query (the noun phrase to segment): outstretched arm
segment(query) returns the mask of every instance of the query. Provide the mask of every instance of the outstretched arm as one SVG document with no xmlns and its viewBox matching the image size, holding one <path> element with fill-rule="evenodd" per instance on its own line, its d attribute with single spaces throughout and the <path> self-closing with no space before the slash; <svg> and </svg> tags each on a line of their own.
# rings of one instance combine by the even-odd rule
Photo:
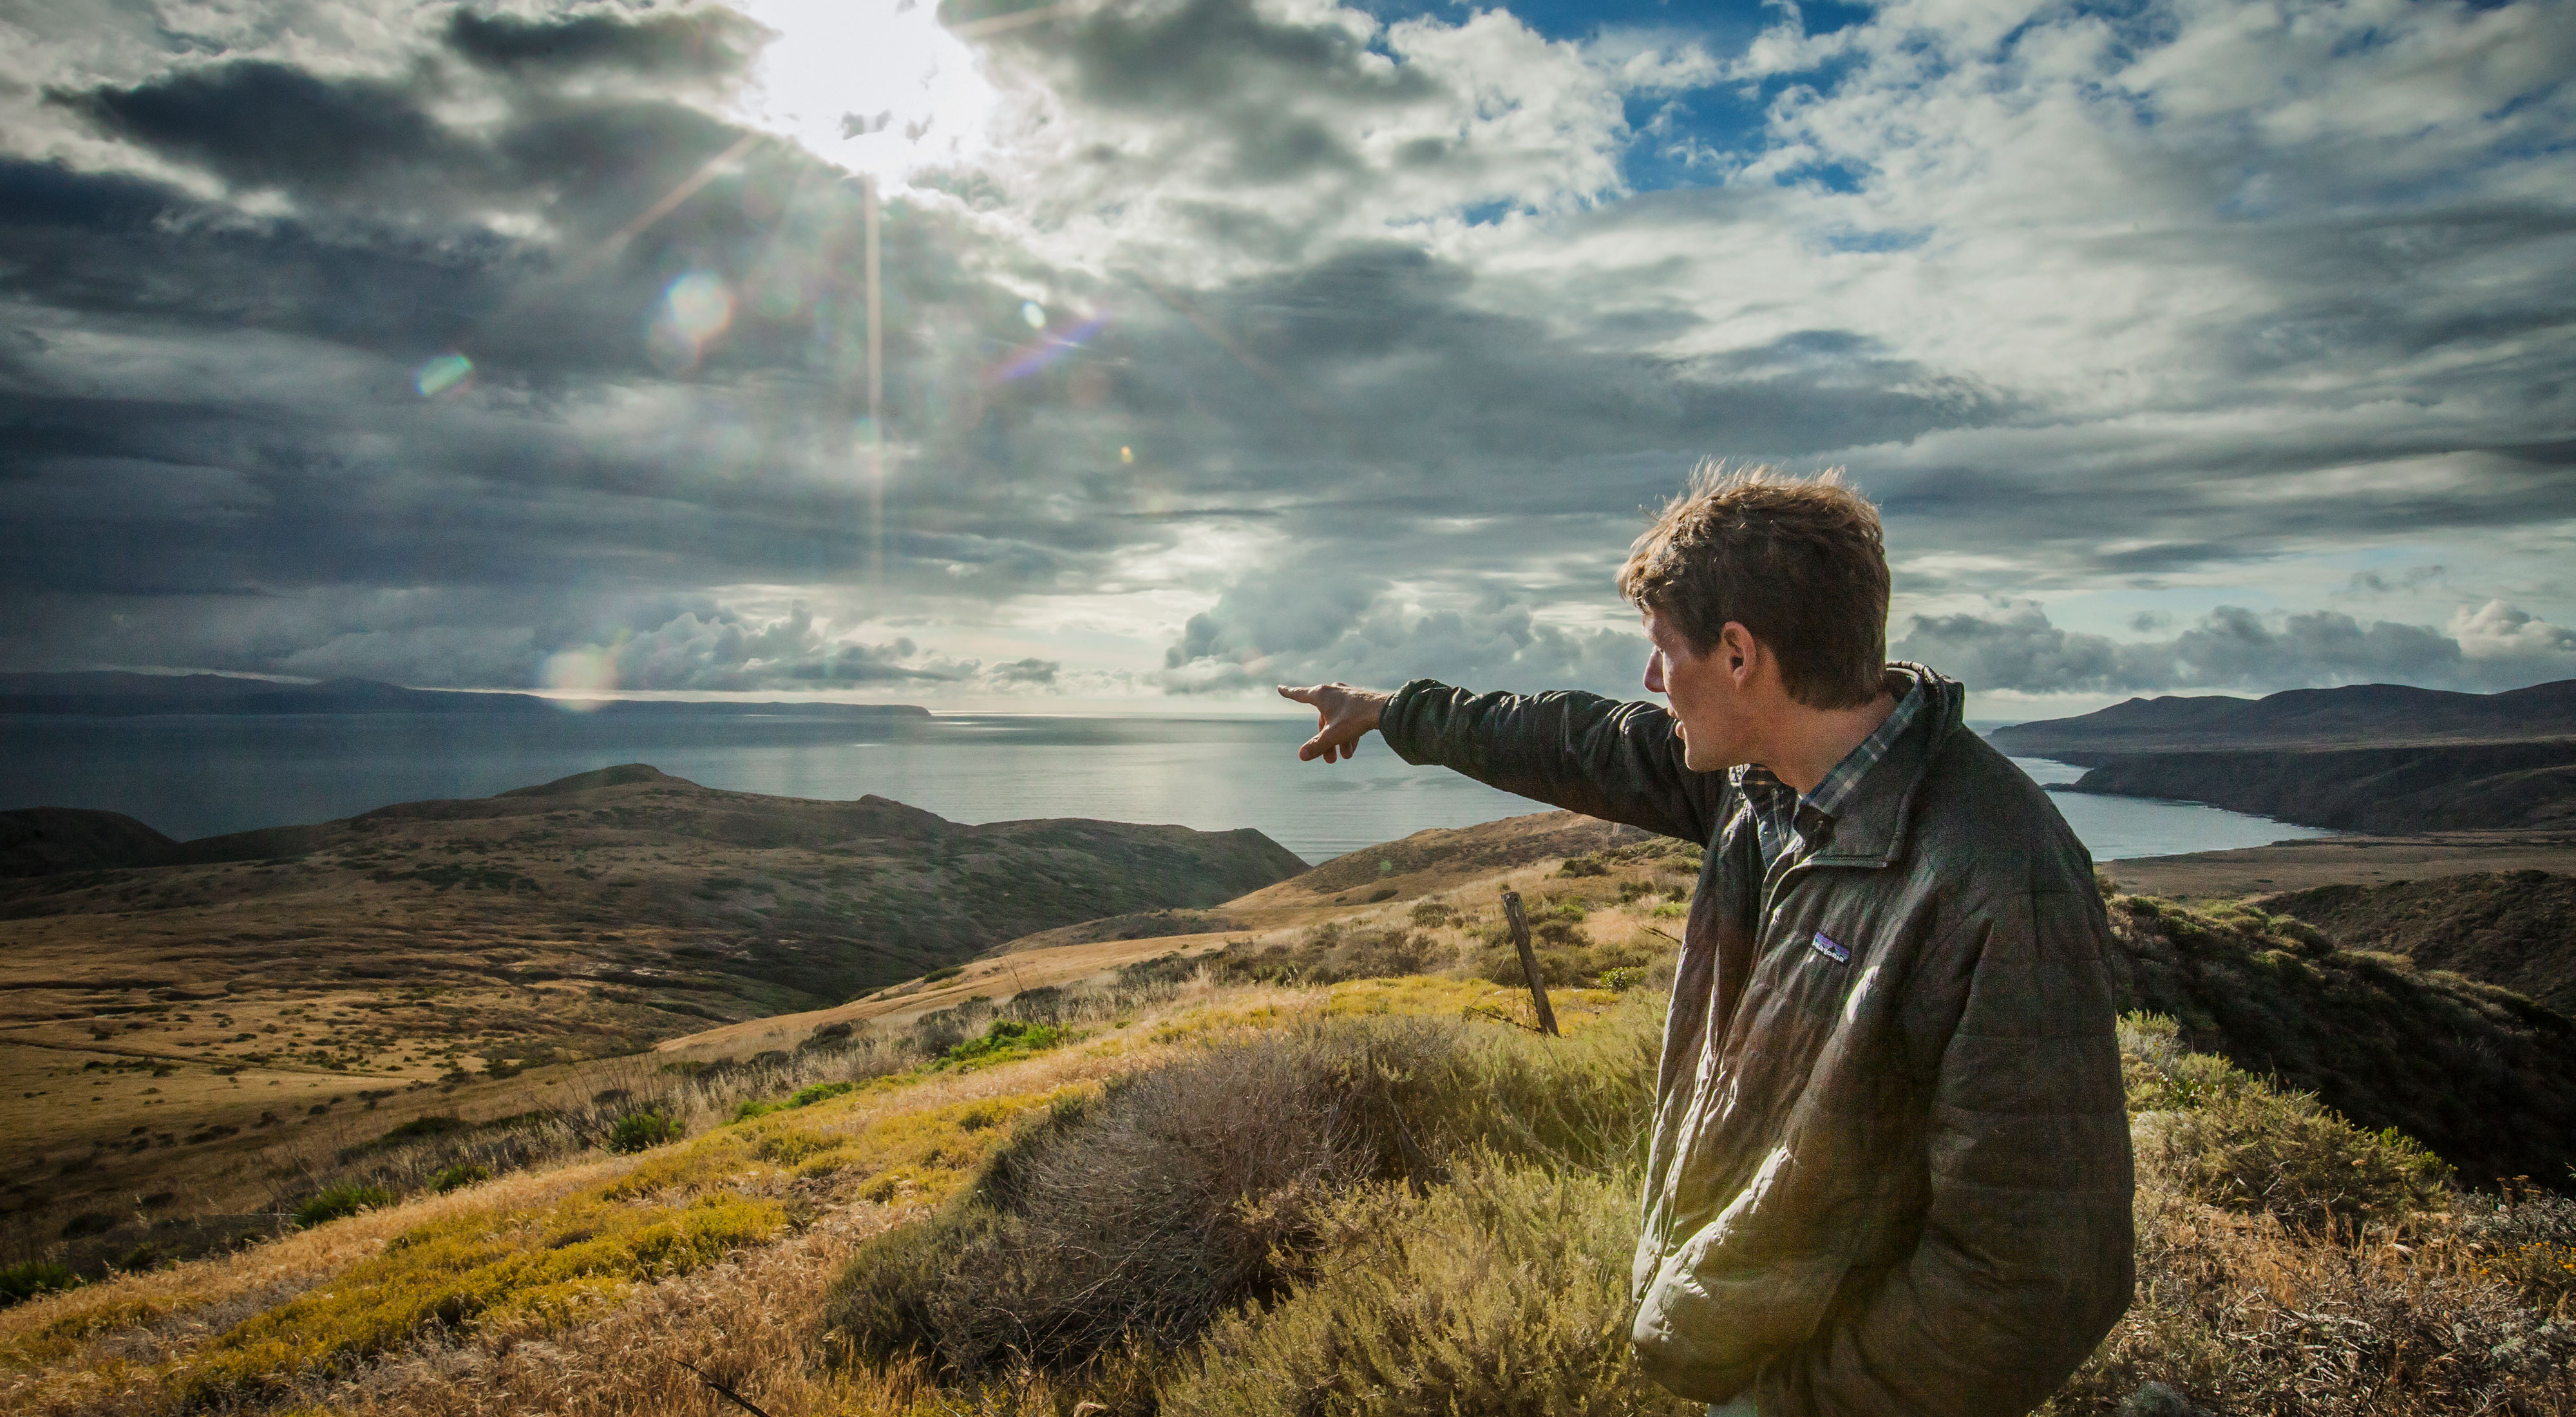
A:
<svg viewBox="0 0 2576 1417">
<path fill-rule="evenodd" d="M 1393 695 L 1386 693 L 1336 682 L 1302 688 L 1278 686 L 1280 696 L 1315 708 L 1319 715 L 1318 732 L 1298 749 L 1301 762 L 1322 758 L 1327 764 L 1351 758 L 1360 738 L 1380 726 L 1383 710 Z"/>
<path fill-rule="evenodd" d="M 1687 772 L 1669 714 L 1649 704 L 1620 702 L 1580 693 L 1476 695 L 1419 679 L 1393 695 L 1339 684 L 1279 689 L 1283 696 L 1318 709 L 1319 730 L 1300 750 L 1301 760 L 1340 761 L 1370 729 L 1379 729 L 1406 762 L 1444 766 L 1495 787 L 1564 808 L 1683 839 L 1705 843 L 1724 816 L 1725 775 Z"/>
</svg>

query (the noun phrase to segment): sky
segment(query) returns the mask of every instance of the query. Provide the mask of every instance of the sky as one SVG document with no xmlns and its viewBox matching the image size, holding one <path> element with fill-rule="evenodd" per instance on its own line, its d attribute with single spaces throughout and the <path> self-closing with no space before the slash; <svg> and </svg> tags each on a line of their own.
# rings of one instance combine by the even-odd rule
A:
<svg viewBox="0 0 2576 1417">
<path fill-rule="evenodd" d="M 144 668 L 563 693 L 845 698 L 1000 711 L 1207 713 L 1279 708 L 1267 686 L 1334 679 L 1636 694 L 1646 646 L 1612 580 L 1631 538 L 1705 459 L 1840 469 L 1883 510 L 1895 583 L 1889 648 L 1965 681 L 1974 717 L 2039 718 L 2139 696 L 2391 682 L 2487 691 L 2576 675 L 2576 5 L 2377 0 L 1450 5 L 1251 0 L 447 4 L 402 0 L 7 0 L 0 39 L 0 670 Z M 878 355 L 871 403 L 869 212 L 876 212 Z"/>
</svg>

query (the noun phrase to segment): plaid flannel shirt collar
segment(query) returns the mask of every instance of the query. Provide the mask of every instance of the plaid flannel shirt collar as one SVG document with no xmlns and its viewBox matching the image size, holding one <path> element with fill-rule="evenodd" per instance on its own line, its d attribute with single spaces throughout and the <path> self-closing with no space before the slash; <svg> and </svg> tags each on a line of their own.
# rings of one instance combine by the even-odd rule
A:
<svg viewBox="0 0 2576 1417">
<path fill-rule="evenodd" d="M 1890 666 L 1890 678 L 1904 681 L 1895 707 L 1874 733 L 1854 748 L 1810 791 L 1793 799 L 1786 784 L 1764 766 L 1747 764 L 1730 769 L 1731 779 L 1764 814 L 1793 819 L 1809 810 L 1828 821 L 1840 817 L 1849 807 L 1868 771 L 1879 763 L 1920 714 L 1929 697 L 1919 678 L 1909 671 Z"/>
</svg>

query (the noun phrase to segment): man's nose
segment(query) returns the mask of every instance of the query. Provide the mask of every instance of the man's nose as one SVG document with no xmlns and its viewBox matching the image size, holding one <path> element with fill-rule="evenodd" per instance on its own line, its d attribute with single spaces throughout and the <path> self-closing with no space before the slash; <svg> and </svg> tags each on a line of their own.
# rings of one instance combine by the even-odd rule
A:
<svg viewBox="0 0 2576 1417">
<path fill-rule="evenodd" d="M 1644 674 L 1644 686 L 1648 692 L 1661 694 L 1666 690 L 1663 671 L 1662 658 L 1659 652 L 1650 655 Z"/>
</svg>

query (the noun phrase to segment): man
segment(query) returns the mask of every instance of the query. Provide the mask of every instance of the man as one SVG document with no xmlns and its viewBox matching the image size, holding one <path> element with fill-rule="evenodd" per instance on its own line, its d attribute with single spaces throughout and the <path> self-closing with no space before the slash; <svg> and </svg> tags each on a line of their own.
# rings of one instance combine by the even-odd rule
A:
<svg viewBox="0 0 2576 1417">
<path fill-rule="evenodd" d="M 1438 763 L 1510 792 L 1706 845 L 1665 1031 L 1634 1285 L 1636 1357 L 1658 1382 L 1717 1414 L 1984 1417 L 2026 1412 L 2061 1385 L 2124 1311 L 2132 1293 L 2132 1175 L 2104 915 L 2088 855 L 2040 790 L 1962 724 L 1963 689 L 1922 666 L 1883 662 L 1889 581 L 1876 511 L 1832 474 L 1810 481 L 1710 469 L 1639 538 L 1618 580 L 1653 645 L 1643 681 L 1670 709 L 1570 692 L 1480 695 L 1417 679 L 1391 695 L 1337 684 L 1280 691 L 1320 712 L 1300 759 L 1341 760 L 1374 728 L 1410 763 Z"/>
</svg>

